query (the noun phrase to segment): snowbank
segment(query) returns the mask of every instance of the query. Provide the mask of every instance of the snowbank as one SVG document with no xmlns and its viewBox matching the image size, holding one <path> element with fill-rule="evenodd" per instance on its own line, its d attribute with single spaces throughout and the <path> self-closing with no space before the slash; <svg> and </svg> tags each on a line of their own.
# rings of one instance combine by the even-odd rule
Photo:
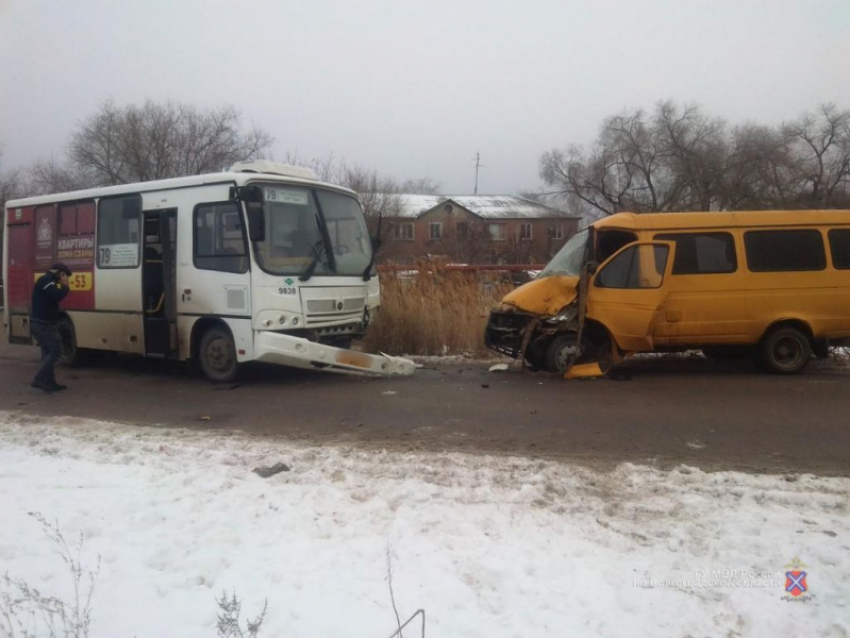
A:
<svg viewBox="0 0 850 638">
<path fill-rule="evenodd" d="M 103 558 L 94 604 L 93 636 L 215 637 L 216 595 L 234 589 L 244 601 L 244 613 L 251 617 L 268 597 L 269 613 L 261 636 L 388 636 L 396 625 L 385 580 L 387 545 L 392 547 L 396 601 L 403 619 L 422 606 L 428 611 L 428 636 L 795 636 L 846 636 L 850 628 L 850 556 L 848 549 L 850 480 L 809 476 L 787 477 L 702 472 L 683 467 L 669 473 L 626 464 L 607 474 L 552 462 L 487 456 L 374 453 L 347 447 L 305 447 L 246 435 L 149 428 L 71 419 L 39 420 L 0 412 L 0 569 L 52 593 L 67 594 L 68 577 L 30 511 L 57 520 L 68 538 L 82 530 L 90 563 Z M 795 556 L 806 562 L 811 598 L 803 605 L 782 601 L 784 566 Z M 265 480 L 255 475 L 251 468 L 282 461 L 293 469 Z"/>
</svg>

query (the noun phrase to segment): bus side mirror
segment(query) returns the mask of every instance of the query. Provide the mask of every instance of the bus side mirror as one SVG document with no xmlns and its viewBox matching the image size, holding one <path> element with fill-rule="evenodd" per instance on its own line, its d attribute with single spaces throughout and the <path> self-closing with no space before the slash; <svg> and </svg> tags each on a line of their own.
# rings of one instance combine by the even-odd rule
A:
<svg viewBox="0 0 850 638">
<path fill-rule="evenodd" d="M 263 204 L 260 202 L 246 202 L 246 207 L 248 223 L 248 229 L 249 239 L 253 242 L 263 242 L 265 239 L 265 218 Z"/>
</svg>

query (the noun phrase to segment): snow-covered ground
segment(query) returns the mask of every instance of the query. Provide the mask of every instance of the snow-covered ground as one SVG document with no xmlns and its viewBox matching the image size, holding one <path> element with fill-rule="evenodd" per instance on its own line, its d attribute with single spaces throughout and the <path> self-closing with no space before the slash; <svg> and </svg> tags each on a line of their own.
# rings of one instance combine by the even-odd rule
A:
<svg viewBox="0 0 850 638">
<path fill-rule="evenodd" d="M 403 619 L 421 607 L 427 610 L 427 636 L 631 636 L 811 636 L 846 637 L 850 631 L 850 480 L 806 475 L 790 477 L 704 472 L 684 467 L 668 472 L 627 464 L 607 473 L 553 462 L 494 456 L 379 453 L 348 447 L 305 447 L 247 435 L 139 427 L 74 419 L 43 420 L 0 412 L 0 570 L 49 592 L 68 597 L 69 576 L 30 511 L 56 520 L 69 540 L 81 531 L 85 537 L 84 562 L 103 561 L 94 600 L 93 637 L 215 637 L 216 595 L 234 589 L 244 602 L 243 615 L 253 616 L 267 597 L 269 612 L 261 636 L 388 636 L 396 626 L 386 582 L 386 551 L 391 547 L 396 601 Z M 803 604 L 783 601 L 785 565 L 796 556 L 806 564 L 811 598 Z M 263 480 L 251 468 L 282 461 L 292 470 Z"/>
</svg>

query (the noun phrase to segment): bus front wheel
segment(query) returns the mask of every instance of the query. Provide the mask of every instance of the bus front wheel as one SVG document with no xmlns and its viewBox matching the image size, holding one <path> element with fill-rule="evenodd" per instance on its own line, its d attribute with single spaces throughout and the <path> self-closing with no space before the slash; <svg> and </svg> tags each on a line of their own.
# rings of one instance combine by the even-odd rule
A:
<svg viewBox="0 0 850 638">
<path fill-rule="evenodd" d="M 228 330 L 220 327 L 214 327 L 207 330 L 202 337 L 199 348 L 199 362 L 202 372 L 210 381 L 222 383 L 232 382 L 237 378 L 239 371 L 235 345 L 232 336 Z"/>
</svg>

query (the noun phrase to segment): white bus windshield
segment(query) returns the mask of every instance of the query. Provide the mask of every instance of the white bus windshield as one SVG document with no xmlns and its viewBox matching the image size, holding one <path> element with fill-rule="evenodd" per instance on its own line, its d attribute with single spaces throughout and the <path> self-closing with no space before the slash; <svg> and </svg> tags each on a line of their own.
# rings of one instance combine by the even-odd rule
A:
<svg viewBox="0 0 850 638">
<path fill-rule="evenodd" d="M 318 189 L 317 194 L 330 242 L 328 246 L 320 226 L 319 213 L 312 190 L 308 188 L 288 186 L 264 186 L 265 238 L 263 242 L 254 242 L 255 256 L 262 269 L 275 275 L 302 275 L 317 258 L 313 275 L 361 275 L 371 260 L 371 244 L 362 211 L 357 201 L 352 197 Z"/>
<path fill-rule="evenodd" d="M 328 232 L 334 255 L 335 269 L 337 275 L 362 275 L 372 259 L 372 247 L 367 227 L 359 203 L 352 197 L 328 191 L 317 190 L 319 202 Z"/>
<path fill-rule="evenodd" d="M 579 276 L 584 261 L 589 234 L 588 230 L 583 230 L 572 237 L 561 249 L 538 276 L 539 278 L 556 275 L 560 275 Z"/>
</svg>

